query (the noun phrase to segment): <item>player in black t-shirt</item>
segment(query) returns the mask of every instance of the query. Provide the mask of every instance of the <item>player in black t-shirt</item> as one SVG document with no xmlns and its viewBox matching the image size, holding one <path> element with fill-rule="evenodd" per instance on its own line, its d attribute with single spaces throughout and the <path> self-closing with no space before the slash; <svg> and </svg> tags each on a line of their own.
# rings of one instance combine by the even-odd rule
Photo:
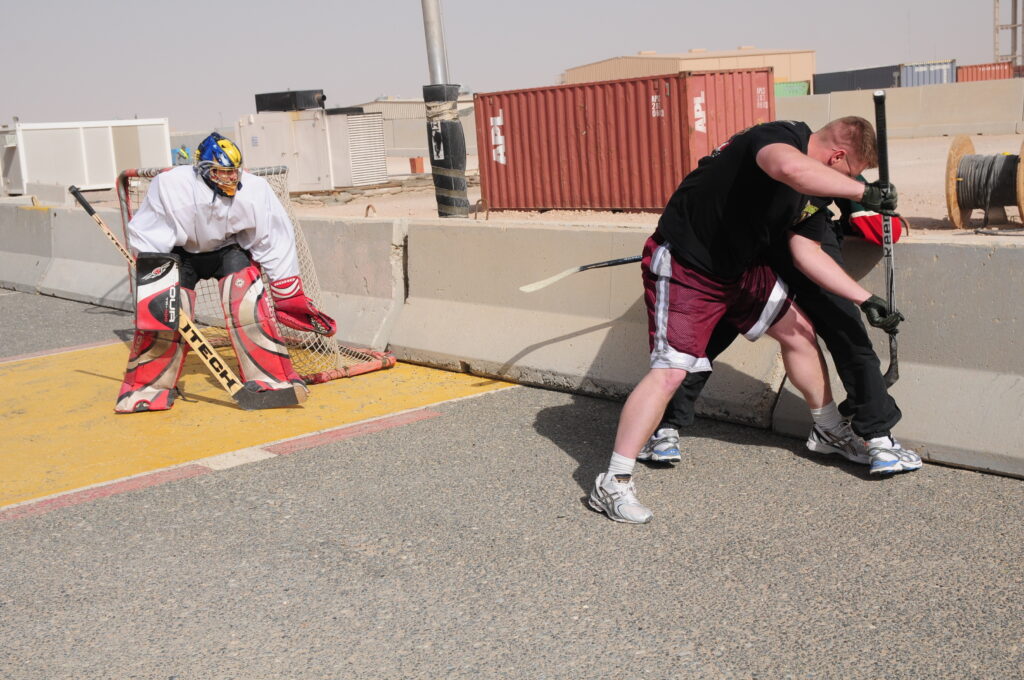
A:
<svg viewBox="0 0 1024 680">
<path fill-rule="evenodd" d="M 875 134 L 869 122 L 856 116 L 839 119 L 812 133 L 803 122 L 781 121 L 759 125 L 739 133 L 700 162 L 671 197 L 655 232 L 646 243 L 642 263 L 651 350 L 651 369 L 634 389 L 623 407 L 608 471 L 597 476 L 589 504 L 617 521 L 640 523 L 649 522 L 652 512 L 637 501 L 632 475 L 636 457 L 656 427 L 667 404 L 689 372 L 711 371 L 706 345 L 716 325 L 723 320 L 752 340 L 766 334 L 779 341 L 788 378 L 807 400 L 818 432 L 833 446 L 854 448 L 866 456 L 866 447 L 842 419 L 832 397 L 824 361 L 816 342 L 814 327 L 804 314 L 793 304 L 786 285 L 763 259 L 770 242 L 786 239 L 797 269 L 823 288 L 860 305 L 871 325 L 893 331 L 903 317 L 897 312 L 889 313 L 885 301 L 864 289 L 821 249 L 820 239 L 826 224 L 824 208 L 833 197 L 854 199 L 873 211 L 895 211 L 897 194 L 891 185 L 858 182 L 855 177 L 878 162 Z"/>
</svg>

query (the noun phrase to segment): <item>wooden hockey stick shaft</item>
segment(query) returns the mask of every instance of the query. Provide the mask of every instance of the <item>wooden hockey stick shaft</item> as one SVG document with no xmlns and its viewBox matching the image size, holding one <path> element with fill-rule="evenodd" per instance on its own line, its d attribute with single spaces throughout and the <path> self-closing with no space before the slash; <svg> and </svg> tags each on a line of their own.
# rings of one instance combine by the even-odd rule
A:
<svg viewBox="0 0 1024 680">
<path fill-rule="evenodd" d="M 873 93 L 878 152 L 879 182 L 889 183 L 889 175 L 887 141 L 887 128 L 885 108 L 885 90 L 878 90 Z M 883 258 L 885 269 L 885 278 L 888 309 L 890 314 L 895 311 L 895 288 L 894 255 L 892 232 L 892 216 L 883 214 L 882 231 Z M 889 366 L 884 375 L 887 386 L 892 386 L 899 378 L 897 331 L 889 332 Z"/>
<path fill-rule="evenodd" d="M 270 390 L 259 392 L 246 389 L 244 384 L 229 367 L 213 346 L 195 324 L 183 310 L 179 310 L 179 320 L 178 331 L 203 362 L 209 371 L 240 407 L 246 410 L 264 409 L 297 404 L 305 400 L 305 387 L 279 390 Z M 96 212 L 77 187 L 71 186 L 68 190 L 96 223 L 134 270 L 136 260 Z"/>
<path fill-rule="evenodd" d="M 622 258 L 578 266 L 563 271 L 555 275 L 533 283 L 524 285 L 519 288 L 520 291 L 529 293 L 546 287 L 573 274 L 592 269 L 614 266 L 638 262 L 642 259 L 640 255 Z"/>
</svg>

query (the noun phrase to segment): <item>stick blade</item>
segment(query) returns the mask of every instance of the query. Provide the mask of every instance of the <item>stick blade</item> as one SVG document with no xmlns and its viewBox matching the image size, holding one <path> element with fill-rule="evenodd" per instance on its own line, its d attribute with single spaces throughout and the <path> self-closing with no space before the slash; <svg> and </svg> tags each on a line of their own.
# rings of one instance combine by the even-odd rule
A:
<svg viewBox="0 0 1024 680">
<path fill-rule="evenodd" d="M 308 390 L 304 385 L 296 384 L 289 388 L 259 391 L 247 385 L 233 393 L 232 397 L 242 410 L 259 410 L 294 406 L 305 402 L 308 396 Z"/>
<path fill-rule="evenodd" d="M 581 270 L 579 267 L 574 267 L 547 278 L 521 287 L 518 289 L 523 292 L 529 293 L 546 287 Z"/>
</svg>

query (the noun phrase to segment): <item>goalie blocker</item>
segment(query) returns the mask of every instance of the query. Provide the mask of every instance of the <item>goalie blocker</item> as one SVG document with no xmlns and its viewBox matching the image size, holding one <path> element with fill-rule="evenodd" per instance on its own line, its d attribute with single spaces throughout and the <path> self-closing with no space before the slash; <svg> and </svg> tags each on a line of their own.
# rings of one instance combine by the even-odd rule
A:
<svg viewBox="0 0 1024 680">
<path fill-rule="evenodd" d="M 179 315 L 181 288 L 180 283 L 180 259 L 177 255 L 169 254 L 140 252 L 136 259 L 136 326 L 137 330 L 160 331 L 177 331 L 179 324 Z"/>
</svg>

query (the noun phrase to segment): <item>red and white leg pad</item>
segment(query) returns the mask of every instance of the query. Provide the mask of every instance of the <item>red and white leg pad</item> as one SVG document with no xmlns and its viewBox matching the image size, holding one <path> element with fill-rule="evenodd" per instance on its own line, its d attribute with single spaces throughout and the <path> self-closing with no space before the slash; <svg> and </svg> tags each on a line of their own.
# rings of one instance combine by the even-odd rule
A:
<svg viewBox="0 0 1024 680">
<path fill-rule="evenodd" d="M 121 413 L 167 410 L 172 407 L 175 396 L 175 388 L 183 367 L 184 360 L 190 348 L 177 331 L 162 331 L 136 330 L 127 367 L 114 412 Z M 181 300 L 181 309 L 190 315 L 195 297 L 194 291 L 182 289 L 185 294 Z"/>
<path fill-rule="evenodd" d="M 259 269 L 252 265 L 240 271 L 220 279 L 221 300 L 228 332 L 238 360 L 240 377 L 246 384 L 253 383 L 261 390 L 292 389 L 294 383 L 304 383 L 294 370 L 287 350 L 265 298 L 265 292 Z"/>
</svg>

